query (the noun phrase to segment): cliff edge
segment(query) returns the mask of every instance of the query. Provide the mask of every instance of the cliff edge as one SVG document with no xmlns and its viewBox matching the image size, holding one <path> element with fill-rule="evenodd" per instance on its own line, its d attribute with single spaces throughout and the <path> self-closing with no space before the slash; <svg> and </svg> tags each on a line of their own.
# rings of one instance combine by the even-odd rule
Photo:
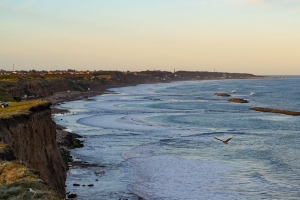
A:
<svg viewBox="0 0 300 200">
<path fill-rule="evenodd" d="M 65 197 L 65 190 L 66 170 L 58 147 L 56 143 L 56 126 L 51 117 L 50 102 L 43 102 L 40 104 L 29 108 L 28 112 L 17 114 L 13 114 L 9 117 L 0 117 L 0 141 L 10 146 L 16 159 L 28 167 L 39 171 L 40 177 L 43 181 L 53 188 L 61 197 Z"/>
</svg>

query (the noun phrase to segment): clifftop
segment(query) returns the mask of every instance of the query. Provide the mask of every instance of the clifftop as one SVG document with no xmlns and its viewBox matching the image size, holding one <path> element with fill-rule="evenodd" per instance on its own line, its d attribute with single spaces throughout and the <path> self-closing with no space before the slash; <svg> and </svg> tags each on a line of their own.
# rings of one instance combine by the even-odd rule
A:
<svg viewBox="0 0 300 200">
<path fill-rule="evenodd" d="M 32 111 L 42 109 L 48 108 L 51 104 L 51 102 L 40 100 L 36 100 L 32 101 L 14 102 L 10 102 L 8 107 L 0 109 L 0 117 L 1 119 L 8 118 L 13 118 L 22 115 L 29 115 Z"/>
</svg>

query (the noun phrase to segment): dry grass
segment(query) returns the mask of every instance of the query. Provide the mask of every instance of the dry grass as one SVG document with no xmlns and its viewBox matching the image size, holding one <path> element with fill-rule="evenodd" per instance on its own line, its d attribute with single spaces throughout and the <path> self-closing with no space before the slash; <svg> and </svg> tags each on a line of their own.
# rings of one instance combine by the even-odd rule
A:
<svg viewBox="0 0 300 200">
<path fill-rule="evenodd" d="M 37 172 L 28 168 L 24 165 L 16 161 L 12 162 L 2 161 L 0 164 L 0 199 L 48 199 L 52 200 L 61 199 L 53 190 L 40 179 Z M 36 192 L 30 192 L 29 188 L 30 188 Z"/>
<path fill-rule="evenodd" d="M 0 142 L 0 149 L 5 149 L 9 146 L 7 144 Z"/>
<path fill-rule="evenodd" d="M 24 165 L 15 161 L 16 162 L 1 162 L 0 165 L 0 184 L 3 185 L 9 185 L 22 180 L 31 181 L 38 181 L 40 180 L 38 175 L 33 173 L 32 171 L 28 170 L 28 168 Z"/>
<path fill-rule="evenodd" d="M 0 108 L 0 118 L 9 118 L 15 115 L 29 114 L 32 107 L 40 106 L 49 104 L 49 102 L 48 101 L 38 100 L 32 100 L 32 101 L 14 102 L 8 102 L 9 104 L 9 106 L 5 108 Z"/>
</svg>

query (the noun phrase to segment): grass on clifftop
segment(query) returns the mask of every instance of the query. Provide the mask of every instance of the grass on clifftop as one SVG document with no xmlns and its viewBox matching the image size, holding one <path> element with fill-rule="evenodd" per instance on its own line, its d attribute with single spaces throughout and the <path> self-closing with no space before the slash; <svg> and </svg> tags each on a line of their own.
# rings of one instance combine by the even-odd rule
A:
<svg viewBox="0 0 300 200">
<path fill-rule="evenodd" d="M 31 170 L 24 165 L 15 161 L 14 162 L 0 161 L 0 199 L 40 199 L 55 200 L 60 198 L 53 190 L 40 179 L 38 171 Z M 30 192 L 30 188 L 36 192 Z"/>
<path fill-rule="evenodd" d="M 34 100 L 32 101 L 14 102 L 8 102 L 9 104 L 9 106 L 4 108 L 0 108 L 0 118 L 9 118 L 15 115 L 29 114 L 30 113 L 30 109 L 33 107 L 47 105 L 50 103 L 48 101 L 38 100 Z"/>
</svg>

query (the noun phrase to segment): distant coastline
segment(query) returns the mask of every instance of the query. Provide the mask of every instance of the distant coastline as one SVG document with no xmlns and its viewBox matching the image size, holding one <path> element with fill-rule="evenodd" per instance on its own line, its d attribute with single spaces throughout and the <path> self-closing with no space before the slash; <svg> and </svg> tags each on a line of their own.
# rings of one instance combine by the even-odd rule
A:
<svg viewBox="0 0 300 200">
<path fill-rule="evenodd" d="M 194 71 L 179 71 L 175 72 L 159 71 L 124 72 L 116 71 L 77 71 L 73 70 L 61 71 L 32 71 L 25 72 L 2 72 L 0 75 L 0 101 L 17 101 L 34 99 L 39 98 L 49 99 L 53 104 L 61 102 L 75 99 L 79 96 L 86 96 L 99 94 L 103 93 L 107 88 L 118 87 L 133 85 L 148 83 L 155 83 L 176 81 L 199 80 L 212 80 L 235 79 L 245 79 L 266 78 L 263 76 L 258 76 L 246 73 L 237 73 Z M 70 98 L 64 98 L 61 96 L 66 96 Z"/>
<path fill-rule="evenodd" d="M 54 145 L 56 150 L 51 156 L 56 157 L 59 162 L 54 169 L 56 174 L 53 177 L 65 177 L 65 170 L 69 164 L 74 165 L 78 165 L 85 167 L 87 163 L 73 163 L 70 154 L 70 149 L 75 148 L 82 147 L 79 136 L 75 134 L 66 132 L 63 127 L 55 125 L 51 119 L 50 114 L 68 112 L 68 111 L 55 108 L 55 105 L 64 102 L 82 99 L 87 99 L 91 96 L 100 95 L 105 93 L 108 88 L 121 87 L 149 83 L 159 83 L 177 81 L 204 80 L 246 79 L 265 78 L 260 76 L 256 76 L 251 74 L 227 73 L 215 72 L 186 72 L 182 71 L 174 73 L 157 71 L 135 72 L 104 72 L 98 72 L 73 74 L 68 72 L 60 74 L 44 74 L 36 72 L 32 72 L 28 74 L 19 74 L 17 73 L 0 75 L 0 101 L 12 102 L 29 101 L 33 99 L 40 99 L 52 102 L 51 110 L 47 111 L 42 117 L 49 120 L 45 122 L 45 127 L 54 127 L 49 129 L 53 135 L 57 140 Z M 60 186 L 63 185 L 64 178 L 59 181 L 55 180 L 51 182 L 52 188 L 56 181 L 60 184 L 55 189 L 59 194 L 63 196 L 66 189 Z M 48 128 L 41 130 L 34 126 L 35 123 L 31 123 L 26 121 L 25 124 L 30 124 L 33 130 L 39 130 L 35 133 L 35 137 L 45 135 L 42 130 L 48 130 Z M 42 180 L 48 180 L 45 172 L 40 174 L 45 178 Z M 42 166 L 40 171 L 48 171 L 46 167 Z M 3 128 L 8 126 L 3 120 Z M 5 142 L 10 142 L 14 140 L 13 138 Z M 31 163 L 28 167 L 35 167 Z M 25 158 L 21 160 L 28 162 Z M 18 127 L 18 124 L 14 124 L 14 126 Z M 25 155 L 29 152 L 24 151 Z M 26 138 L 20 138 L 21 141 Z M 38 114 L 34 111 L 34 115 Z M 42 149 L 40 152 L 44 152 Z M 40 120 L 40 118 L 35 118 Z"/>
</svg>

